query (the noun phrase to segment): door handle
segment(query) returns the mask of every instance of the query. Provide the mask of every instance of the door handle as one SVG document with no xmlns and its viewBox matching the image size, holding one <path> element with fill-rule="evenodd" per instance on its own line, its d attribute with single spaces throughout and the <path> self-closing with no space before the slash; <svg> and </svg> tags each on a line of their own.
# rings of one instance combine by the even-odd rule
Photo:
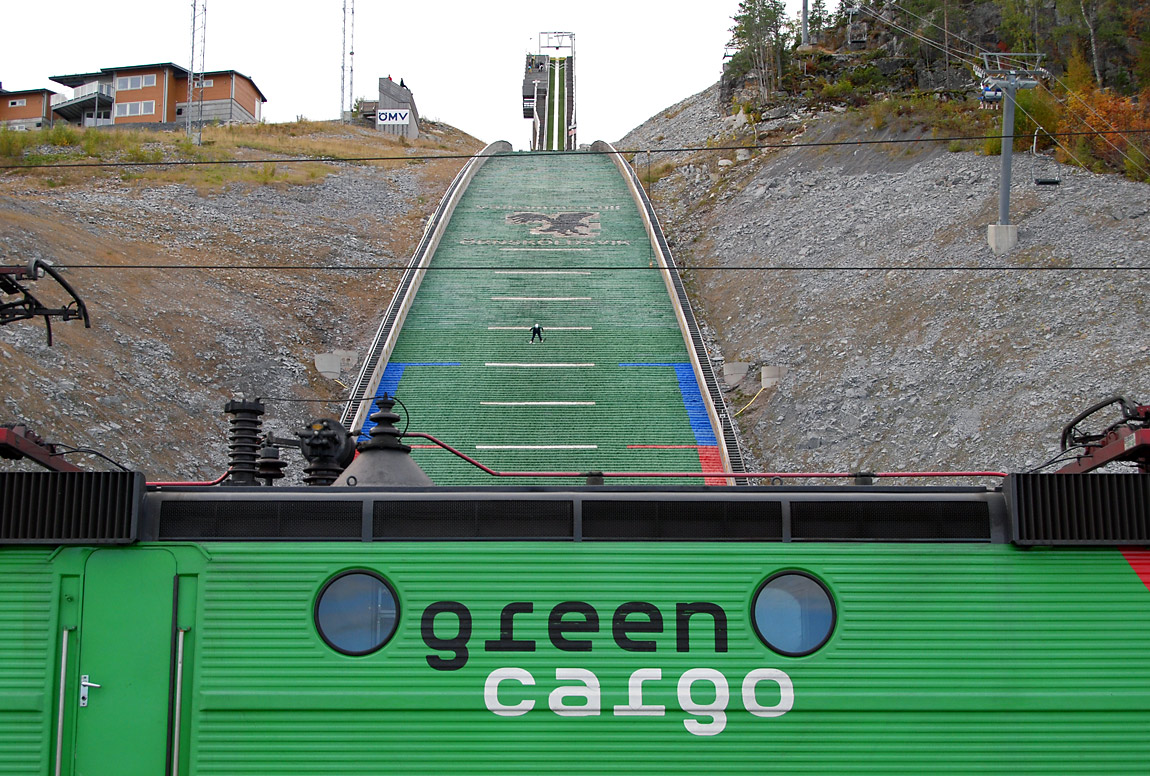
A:
<svg viewBox="0 0 1150 776">
<path fill-rule="evenodd" d="M 88 688 L 100 688 L 101 684 L 91 683 L 89 680 L 89 675 L 82 675 L 80 683 L 79 704 L 82 708 L 88 706 Z"/>
</svg>

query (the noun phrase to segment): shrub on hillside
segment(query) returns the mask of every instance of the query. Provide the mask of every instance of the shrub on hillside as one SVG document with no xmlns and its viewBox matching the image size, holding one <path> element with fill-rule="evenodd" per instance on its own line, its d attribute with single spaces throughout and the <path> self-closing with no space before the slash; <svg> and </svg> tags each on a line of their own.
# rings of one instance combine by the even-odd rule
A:
<svg viewBox="0 0 1150 776">
<path fill-rule="evenodd" d="M 31 144 L 31 140 L 34 134 L 29 132 L 12 130 L 7 128 L 0 128 L 0 157 L 17 158 L 22 157 L 26 148 Z"/>
<path fill-rule="evenodd" d="M 1060 160 L 1080 163 L 1092 169 L 1122 171 L 1135 180 L 1150 180 L 1150 168 L 1145 164 L 1150 136 L 1150 89 L 1146 89 L 1138 101 L 1102 90 L 1069 91 L 1063 103 L 1062 118 L 1058 125 L 1059 133 L 1098 133 L 1068 135 L 1072 142 L 1066 143 L 1075 158 L 1071 159 L 1065 151 L 1058 152 Z"/>
</svg>

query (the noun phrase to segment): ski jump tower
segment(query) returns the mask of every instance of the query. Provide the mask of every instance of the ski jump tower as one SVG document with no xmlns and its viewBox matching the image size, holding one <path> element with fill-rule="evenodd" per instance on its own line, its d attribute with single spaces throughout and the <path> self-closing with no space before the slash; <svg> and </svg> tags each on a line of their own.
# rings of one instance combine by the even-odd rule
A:
<svg viewBox="0 0 1150 776">
<path fill-rule="evenodd" d="M 538 53 L 527 55 L 522 91 L 524 118 L 533 119 L 531 150 L 571 150 L 576 149 L 574 32 L 540 32 L 538 43 Z"/>
</svg>

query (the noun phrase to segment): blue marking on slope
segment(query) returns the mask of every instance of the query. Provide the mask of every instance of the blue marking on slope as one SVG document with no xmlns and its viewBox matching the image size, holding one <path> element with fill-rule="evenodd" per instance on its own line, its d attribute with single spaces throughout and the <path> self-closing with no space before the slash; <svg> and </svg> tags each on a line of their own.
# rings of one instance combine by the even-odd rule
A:
<svg viewBox="0 0 1150 776">
<path fill-rule="evenodd" d="M 707 412 L 706 407 L 695 377 L 692 364 L 681 363 L 620 363 L 620 367 L 674 367 L 681 394 L 691 427 L 698 445 L 718 445 L 717 440 Z"/>
<path fill-rule="evenodd" d="M 406 368 L 413 366 L 460 366 L 462 362 L 405 362 L 401 363 L 391 362 L 386 366 L 374 398 L 378 399 L 385 394 L 395 397 L 399 383 Z M 357 441 L 365 441 L 369 439 L 370 431 L 374 428 L 375 422 L 366 420 Z M 373 414 L 379 410 L 378 404 L 373 401 L 369 415 Z"/>
</svg>

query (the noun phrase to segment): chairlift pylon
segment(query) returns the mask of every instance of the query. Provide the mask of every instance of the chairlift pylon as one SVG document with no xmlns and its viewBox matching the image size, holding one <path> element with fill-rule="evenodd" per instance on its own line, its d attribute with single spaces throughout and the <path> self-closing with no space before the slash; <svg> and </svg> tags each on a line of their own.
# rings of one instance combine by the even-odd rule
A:
<svg viewBox="0 0 1150 776">
<path fill-rule="evenodd" d="M 1037 186 L 1059 186 L 1061 183 L 1060 173 L 1055 160 L 1055 173 L 1053 177 L 1040 175 L 1037 148 L 1037 138 L 1040 131 L 1045 131 L 1040 127 L 1035 130 L 1032 143 L 1032 155 L 1034 162 L 1035 169 L 1034 176 L 1034 184 Z"/>
</svg>

